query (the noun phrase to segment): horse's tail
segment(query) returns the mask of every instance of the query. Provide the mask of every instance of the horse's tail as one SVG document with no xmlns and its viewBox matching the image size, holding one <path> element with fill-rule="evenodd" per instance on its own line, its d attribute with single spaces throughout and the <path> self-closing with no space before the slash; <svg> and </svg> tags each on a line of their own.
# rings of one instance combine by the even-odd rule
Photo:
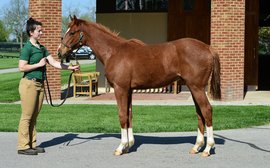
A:
<svg viewBox="0 0 270 168">
<path fill-rule="evenodd" d="M 218 53 L 214 51 L 214 50 L 210 48 L 210 50 L 213 56 L 213 67 L 211 79 L 210 90 L 211 95 L 214 100 L 220 100 L 221 98 L 220 80 L 220 61 Z"/>
</svg>

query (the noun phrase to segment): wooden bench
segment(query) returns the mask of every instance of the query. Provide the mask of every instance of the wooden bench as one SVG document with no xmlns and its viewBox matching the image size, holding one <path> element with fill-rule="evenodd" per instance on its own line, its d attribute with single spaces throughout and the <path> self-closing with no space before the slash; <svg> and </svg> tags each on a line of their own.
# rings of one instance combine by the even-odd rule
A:
<svg viewBox="0 0 270 168">
<path fill-rule="evenodd" d="M 94 91 L 95 95 L 98 95 L 98 76 L 101 74 L 98 72 L 83 72 L 77 71 L 75 72 L 74 72 L 72 77 L 73 81 L 73 96 L 75 97 L 78 95 L 87 95 L 90 97 L 92 97 Z"/>
</svg>

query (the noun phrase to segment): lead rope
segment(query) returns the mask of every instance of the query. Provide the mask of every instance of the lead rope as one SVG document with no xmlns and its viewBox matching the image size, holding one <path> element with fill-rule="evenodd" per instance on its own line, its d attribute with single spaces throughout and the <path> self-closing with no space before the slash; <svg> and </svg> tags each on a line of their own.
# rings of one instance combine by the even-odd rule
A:
<svg viewBox="0 0 270 168">
<path fill-rule="evenodd" d="M 46 101 L 46 102 L 52 106 L 53 107 L 61 107 L 59 106 L 63 105 L 67 98 L 69 93 L 71 80 L 72 76 L 72 74 L 75 72 L 71 72 L 70 76 L 69 77 L 68 83 L 68 87 L 65 97 L 61 103 L 57 105 L 54 105 L 52 102 L 52 100 L 50 91 L 48 79 L 46 75 L 46 72 L 45 74 L 46 78 L 44 79 L 46 79 L 47 89 L 49 96 L 49 100 L 48 102 L 48 98 L 45 87 L 44 86 L 44 90 Z M 75 57 L 76 65 L 79 65 L 79 63 L 77 59 L 76 54 L 78 51 L 82 46 L 81 44 L 78 49 L 77 47 L 77 49 L 75 53 L 73 53 L 73 57 Z M 81 40 L 81 38 L 84 36 L 80 37 L 80 42 Z"/>
<path fill-rule="evenodd" d="M 69 93 L 71 80 L 72 74 L 75 72 L 71 72 L 69 78 L 68 83 L 68 87 L 65 97 L 61 103 L 56 105 L 54 104 L 53 104 L 50 91 L 48 79 L 46 78 L 47 89 L 49 96 L 49 102 L 48 99 L 45 87 L 44 86 L 44 91 L 47 103 L 51 105 L 53 107 L 61 107 L 59 106 L 63 105 L 67 98 Z"/>
</svg>

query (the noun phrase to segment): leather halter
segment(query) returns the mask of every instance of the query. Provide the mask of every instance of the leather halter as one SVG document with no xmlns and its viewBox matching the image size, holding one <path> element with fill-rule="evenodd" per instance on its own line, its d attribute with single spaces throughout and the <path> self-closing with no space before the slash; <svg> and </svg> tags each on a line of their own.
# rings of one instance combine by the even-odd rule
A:
<svg viewBox="0 0 270 168">
<path fill-rule="evenodd" d="M 80 35 L 80 36 L 77 42 L 71 45 L 66 45 L 68 44 L 63 43 L 63 39 L 61 40 L 61 44 L 70 49 L 73 49 L 73 47 L 79 44 L 81 47 L 82 45 L 82 40 L 84 36 L 83 32 L 81 30 Z"/>
</svg>

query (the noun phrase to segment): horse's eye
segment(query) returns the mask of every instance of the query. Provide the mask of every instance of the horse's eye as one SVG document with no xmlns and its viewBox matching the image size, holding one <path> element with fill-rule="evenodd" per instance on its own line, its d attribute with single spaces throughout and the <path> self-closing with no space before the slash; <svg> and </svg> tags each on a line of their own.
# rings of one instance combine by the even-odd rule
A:
<svg viewBox="0 0 270 168">
<path fill-rule="evenodd" d="M 76 32 L 71 32 L 70 35 L 74 35 L 75 33 Z"/>
</svg>

